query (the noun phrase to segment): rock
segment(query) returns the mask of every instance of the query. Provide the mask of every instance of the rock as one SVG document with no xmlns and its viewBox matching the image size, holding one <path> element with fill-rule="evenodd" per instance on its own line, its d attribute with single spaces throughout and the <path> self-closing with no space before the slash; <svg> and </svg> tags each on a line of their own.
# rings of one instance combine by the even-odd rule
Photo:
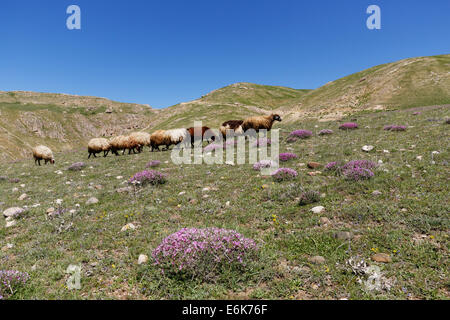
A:
<svg viewBox="0 0 450 320">
<path fill-rule="evenodd" d="M 366 145 L 362 147 L 362 150 L 366 152 L 369 152 L 373 150 L 374 148 L 374 146 L 370 145 Z"/>
<path fill-rule="evenodd" d="M 185 191 L 181 191 L 178 195 L 180 196 L 186 194 L 186 192 Z"/>
<path fill-rule="evenodd" d="M 377 253 L 372 256 L 372 260 L 376 262 L 387 263 L 393 262 L 390 256 L 388 254 L 384 253 Z"/>
<path fill-rule="evenodd" d="M 4 227 L 9 228 L 14 226 L 18 223 L 14 220 L 10 220 L 12 221 L 7 221 L 6 224 L 6 226 Z"/>
<path fill-rule="evenodd" d="M 308 168 L 312 169 L 316 169 L 322 166 L 320 163 L 316 162 L 308 162 L 307 164 Z"/>
<path fill-rule="evenodd" d="M 325 208 L 322 206 L 315 206 L 317 207 L 313 207 L 310 211 L 317 214 L 322 212 Z"/>
<path fill-rule="evenodd" d="M 209 197 L 208 193 L 207 195 L 206 193 L 205 196 L 204 194 L 202 198 L 206 198 L 205 199 Z"/>
<path fill-rule="evenodd" d="M 22 208 L 16 207 L 12 207 L 7 209 L 3 212 L 3 216 L 6 218 L 15 218 L 22 214 L 22 213 L 26 211 Z"/>
<path fill-rule="evenodd" d="M 19 191 L 20 190 L 16 187 L 12 189 L 13 194 L 14 193 Z"/>
<path fill-rule="evenodd" d="M 50 215 L 54 213 L 55 212 L 55 208 L 51 207 L 47 209 L 46 212 L 49 216 Z"/>
<path fill-rule="evenodd" d="M 95 189 L 99 190 L 103 189 L 103 186 L 101 185 L 97 185 L 96 184 Z"/>
<path fill-rule="evenodd" d="M 202 189 L 202 192 L 205 192 L 210 191 L 210 188 L 208 187 L 206 187 Z"/>
<path fill-rule="evenodd" d="M 141 254 L 140 256 L 139 254 L 138 260 L 138 264 L 140 265 L 148 262 L 148 256 L 143 254 Z"/>
<path fill-rule="evenodd" d="M 313 176 L 314 176 L 318 175 L 322 173 L 321 171 L 311 171 L 313 172 L 308 172 L 308 175 Z"/>
<path fill-rule="evenodd" d="M 297 166 L 302 167 L 306 165 L 305 163 L 298 163 Z"/>
<path fill-rule="evenodd" d="M 73 163 L 70 167 L 69 165 L 68 170 L 73 171 L 79 171 L 83 169 L 86 165 L 84 162 L 75 162 L 77 163 Z"/>
<path fill-rule="evenodd" d="M 124 232 L 130 230 L 135 230 L 136 228 L 136 226 L 134 224 L 130 223 L 122 227 L 121 231 Z"/>
<path fill-rule="evenodd" d="M 121 180 L 119 179 L 123 179 L 123 176 L 117 176 L 116 179 Z"/>
<path fill-rule="evenodd" d="M 10 243 L 7 243 L 6 245 L 1 248 L 1 250 L 5 252 L 6 251 L 14 247 L 14 245 Z"/>
<path fill-rule="evenodd" d="M 197 200 L 196 199 L 192 199 L 188 202 L 191 204 L 196 204 Z"/>
<path fill-rule="evenodd" d="M 346 231 L 340 231 L 335 233 L 334 237 L 340 240 L 348 240 L 352 238 L 352 234 L 350 232 Z"/>
<path fill-rule="evenodd" d="M 326 260 L 325 259 L 323 256 L 313 256 L 308 259 L 309 262 L 316 264 L 321 264 L 325 263 Z"/>
<path fill-rule="evenodd" d="M 18 199 L 20 201 L 22 201 L 28 198 L 28 195 L 25 193 L 21 195 Z"/>
<path fill-rule="evenodd" d="M 230 201 L 227 201 L 225 204 L 226 207 L 230 207 Z"/>
<path fill-rule="evenodd" d="M 61 205 L 63 201 L 62 199 L 58 199 L 54 202 L 58 205 Z"/>
<path fill-rule="evenodd" d="M 322 217 L 319 219 L 319 223 L 323 225 L 328 224 L 331 222 L 327 217 Z"/>
<path fill-rule="evenodd" d="M 93 197 L 89 198 L 86 202 L 86 205 L 90 205 L 98 203 L 99 201 L 97 198 Z"/>
<path fill-rule="evenodd" d="M 423 157 L 421 156 L 417 156 L 416 159 L 420 161 L 420 159 L 421 161 Z"/>
<path fill-rule="evenodd" d="M 374 190 L 372 193 L 372 195 L 376 196 L 383 195 L 381 194 L 383 193 L 378 190 Z"/>
<path fill-rule="evenodd" d="M 126 187 L 125 187 L 117 189 L 116 192 L 121 193 L 127 193 L 132 191 L 134 189 L 130 186 Z"/>
</svg>

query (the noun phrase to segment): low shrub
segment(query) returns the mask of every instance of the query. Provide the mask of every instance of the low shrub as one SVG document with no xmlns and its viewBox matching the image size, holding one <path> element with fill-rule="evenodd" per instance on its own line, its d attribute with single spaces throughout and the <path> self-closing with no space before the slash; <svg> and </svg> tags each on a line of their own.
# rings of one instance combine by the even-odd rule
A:
<svg viewBox="0 0 450 320">
<path fill-rule="evenodd" d="M 279 168 L 274 172 L 272 173 L 272 177 L 275 181 L 280 182 L 287 180 L 290 180 L 296 178 L 298 174 L 296 170 L 289 168 Z"/>
<path fill-rule="evenodd" d="M 131 184 L 138 184 L 142 186 L 144 186 L 148 184 L 155 185 L 162 184 L 166 183 L 167 179 L 166 180 L 166 175 L 157 171 L 153 170 L 145 170 L 135 174 L 132 178 L 130 178 L 128 182 Z"/>
<path fill-rule="evenodd" d="M 256 260 L 257 256 L 258 248 L 254 240 L 246 238 L 239 233 L 233 230 L 214 228 L 206 228 L 202 229 L 194 228 L 184 228 L 164 238 L 157 248 L 153 250 L 152 255 L 155 265 L 162 269 L 163 273 L 186 275 L 192 277 L 198 277 L 206 280 L 210 280 L 215 278 L 226 269 L 244 269 L 248 263 Z"/>
<path fill-rule="evenodd" d="M 319 201 L 320 199 L 320 194 L 318 191 L 310 190 L 302 193 L 300 197 L 299 204 L 301 206 L 311 204 Z"/>
<path fill-rule="evenodd" d="M 279 154 L 279 160 L 284 162 L 289 161 L 289 160 L 298 158 L 298 156 L 296 154 L 292 153 L 283 153 Z"/>
<path fill-rule="evenodd" d="M 294 137 L 302 139 L 306 139 L 312 136 L 314 134 L 311 131 L 307 130 L 295 130 L 290 133 L 290 137 Z"/>
<path fill-rule="evenodd" d="M 358 124 L 353 122 L 346 122 L 348 123 L 344 123 L 339 126 L 339 129 L 344 130 L 351 130 L 356 129 L 358 128 Z"/>
<path fill-rule="evenodd" d="M 18 271 L 14 270 L 0 270 L 0 300 L 4 299 L 12 295 L 22 286 L 28 281 L 29 277 L 28 273 Z"/>
</svg>

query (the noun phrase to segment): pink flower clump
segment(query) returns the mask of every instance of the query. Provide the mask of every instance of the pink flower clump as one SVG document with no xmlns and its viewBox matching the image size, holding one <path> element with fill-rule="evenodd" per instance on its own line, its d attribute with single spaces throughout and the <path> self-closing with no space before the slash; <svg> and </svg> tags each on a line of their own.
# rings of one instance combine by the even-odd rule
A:
<svg viewBox="0 0 450 320">
<path fill-rule="evenodd" d="M 406 131 L 407 127 L 402 125 L 388 125 L 384 127 L 384 130 L 389 131 Z"/>
<path fill-rule="evenodd" d="M 292 131 L 290 134 L 291 137 L 296 137 L 301 139 L 305 139 L 310 137 L 314 134 L 311 131 L 307 130 L 294 130 L 296 131 Z"/>
<path fill-rule="evenodd" d="M 296 154 L 292 153 L 283 153 L 279 154 L 279 160 L 281 161 L 285 161 L 283 162 L 289 161 L 289 160 L 298 158 L 298 156 Z"/>
<path fill-rule="evenodd" d="M 320 130 L 318 134 L 321 135 L 328 135 L 333 134 L 333 131 L 329 129 L 322 129 L 324 130 Z"/>
<path fill-rule="evenodd" d="M 194 228 L 184 228 L 163 239 L 159 246 L 153 250 L 152 255 L 155 265 L 161 268 L 162 272 L 175 273 L 179 273 L 206 278 L 213 277 L 225 268 L 234 267 L 245 267 L 247 263 L 256 258 L 258 248 L 254 240 L 245 237 L 236 231 L 218 228 L 206 228 L 202 229 Z"/>
<path fill-rule="evenodd" d="M 270 160 L 262 160 L 253 164 L 253 169 L 259 171 L 264 168 L 268 168 L 276 166 L 276 163 L 274 161 Z"/>
<path fill-rule="evenodd" d="M 339 129 L 344 130 L 349 130 L 356 129 L 358 128 L 358 124 L 353 122 L 346 122 L 348 123 L 344 123 L 339 126 Z"/>
<path fill-rule="evenodd" d="M 166 176 L 166 175 L 160 172 L 153 170 L 145 170 L 135 174 L 132 178 L 130 178 L 128 182 L 131 184 L 139 184 L 142 186 L 149 184 L 154 185 L 163 184 L 167 181 Z"/>
<path fill-rule="evenodd" d="M 280 168 L 273 172 L 272 175 L 273 179 L 278 182 L 284 181 L 285 180 L 289 180 L 294 178 L 297 177 L 298 174 L 296 170 L 289 168 Z"/>
</svg>

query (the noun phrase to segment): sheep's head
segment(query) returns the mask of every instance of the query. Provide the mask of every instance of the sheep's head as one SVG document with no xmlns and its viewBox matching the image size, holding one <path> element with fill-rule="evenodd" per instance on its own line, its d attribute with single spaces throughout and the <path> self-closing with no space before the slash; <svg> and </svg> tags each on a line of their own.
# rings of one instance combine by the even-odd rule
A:
<svg viewBox="0 0 450 320">
<path fill-rule="evenodd" d="M 50 162 L 51 164 L 55 164 L 55 160 L 53 159 L 51 159 Z"/>
<path fill-rule="evenodd" d="M 281 122 L 282 121 L 281 117 L 277 114 L 273 114 L 272 117 L 273 121 L 280 121 Z"/>
</svg>

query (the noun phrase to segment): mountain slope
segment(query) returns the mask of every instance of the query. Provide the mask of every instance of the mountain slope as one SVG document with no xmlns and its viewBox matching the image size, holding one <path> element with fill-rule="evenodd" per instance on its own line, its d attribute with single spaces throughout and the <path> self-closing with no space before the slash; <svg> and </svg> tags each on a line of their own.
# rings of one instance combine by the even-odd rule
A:
<svg viewBox="0 0 450 320">
<path fill-rule="evenodd" d="M 10 160 L 30 156 L 31 147 L 38 144 L 45 144 L 57 151 L 74 149 L 84 145 L 91 137 L 103 136 L 107 137 L 147 126 L 155 121 L 158 111 L 144 105 L 121 103 L 102 98 L 74 96 L 62 94 L 54 94 L 23 92 L 0 92 L 0 160 Z"/>
</svg>

